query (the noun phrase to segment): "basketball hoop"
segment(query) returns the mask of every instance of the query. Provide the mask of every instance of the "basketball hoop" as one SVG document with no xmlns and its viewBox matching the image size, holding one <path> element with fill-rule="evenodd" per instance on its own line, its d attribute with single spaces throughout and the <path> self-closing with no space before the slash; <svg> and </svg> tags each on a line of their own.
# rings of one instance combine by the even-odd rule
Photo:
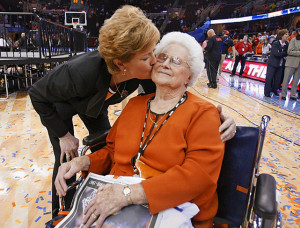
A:
<svg viewBox="0 0 300 228">
<path fill-rule="evenodd" d="M 78 24 L 78 21 L 72 21 L 73 28 L 76 29 Z"/>
</svg>

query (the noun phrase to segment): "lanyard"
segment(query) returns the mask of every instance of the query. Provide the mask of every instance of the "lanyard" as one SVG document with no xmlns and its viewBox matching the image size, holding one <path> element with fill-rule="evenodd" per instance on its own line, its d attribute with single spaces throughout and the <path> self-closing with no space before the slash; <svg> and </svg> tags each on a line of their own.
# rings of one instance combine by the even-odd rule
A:
<svg viewBox="0 0 300 228">
<path fill-rule="evenodd" d="M 172 115 L 177 108 L 178 107 L 186 100 L 187 96 L 186 92 L 185 92 L 182 97 L 174 107 L 170 110 L 168 115 L 166 118 L 150 138 L 150 136 L 154 128 L 155 124 L 155 121 L 153 124 L 150 130 L 149 134 L 143 144 L 143 141 L 145 133 L 146 124 L 148 116 L 148 114 L 150 110 L 150 102 L 155 98 L 153 97 L 150 99 L 149 100 L 147 104 L 147 111 L 145 117 L 142 134 L 141 136 L 141 140 L 138 154 L 132 158 L 131 162 L 134 167 L 135 161 L 135 160 L 140 158 L 144 153 L 145 150 L 149 144 L 150 144 L 154 137 L 166 122 Z"/>
</svg>

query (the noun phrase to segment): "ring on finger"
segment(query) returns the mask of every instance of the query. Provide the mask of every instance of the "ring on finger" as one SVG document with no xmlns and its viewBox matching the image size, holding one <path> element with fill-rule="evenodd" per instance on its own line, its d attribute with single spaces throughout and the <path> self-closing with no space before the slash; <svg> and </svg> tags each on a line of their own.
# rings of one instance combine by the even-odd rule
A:
<svg viewBox="0 0 300 228">
<path fill-rule="evenodd" d="M 97 219 L 97 217 L 93 212 L 91 215 L 93 219 Z"/>
<path fill-rule="evenodd" d="M 66 155 L 67 160 L 68 159 L 70 158 L 70 154 L 68 152 Z"/>
<path fill-rule="evenodd" d="M 118 212 L 118 210 L 117 210 L 113 212 L 112 215 L 116 215 Z"/>
</svg>

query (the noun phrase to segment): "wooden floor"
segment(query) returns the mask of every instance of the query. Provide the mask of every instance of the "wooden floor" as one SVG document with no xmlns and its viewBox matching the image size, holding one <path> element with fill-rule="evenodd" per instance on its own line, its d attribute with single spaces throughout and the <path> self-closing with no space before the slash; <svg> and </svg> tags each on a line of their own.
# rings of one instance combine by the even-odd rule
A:
<svg viewBox="0 0 300 228">
<path fill-rule="evenodd" d="M 45 222 L 51 219 L 51 182 L 53 159 L 53 152 L 45 129 L 41 124 L 38 116 L 33 109 L 29 98 L 26 92 L 19 92 L 10 95 L 8 100 L 0 101 L 0 184 L 0 227 L 43 227 Z M 207 88 L 205 78 L 201 78 L 199 82 L 190 91 L 215 104 L 222 104 L 226 114 L 234 117 L 238 125 L 252 126 L 260 123 L 262 114 L 266 114 L 272 117 L 269 125 L 262 156 L 261 171 L 267 173 L 273 174 L 277 182 L 277 187 L 281 193 L 280 209 L 283 217 L 283 227 L 300 227 L 300 199 L 299 192 L 300 186 L 299 182 L 300 150 L 300 115 L 294 114 L 281 108 L 249 96 L 225 85 L 220 85 L 217 90 Z M 79 118 L 74 117 L 76 136 L 81 139 L 88 133 Z M 112 124 L 117 117 L 114 112 L 121 109 L 123 105 L 119 104 L 109 108 L 110 118 Z"/>
</svg>

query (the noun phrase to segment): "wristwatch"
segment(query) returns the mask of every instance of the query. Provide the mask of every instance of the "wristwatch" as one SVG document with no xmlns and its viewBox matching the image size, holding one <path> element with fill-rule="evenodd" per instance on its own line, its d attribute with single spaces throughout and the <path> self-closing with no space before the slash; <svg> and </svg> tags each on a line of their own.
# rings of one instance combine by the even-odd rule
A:
<svg viewBox="0 0 300 228">
<path fill-rule="evenodd" d="M 129 205 L 133 204 L 131 198 L 131 188 L 130 190 L 129 185 L 125 185 L 123 189 L 123 193 L 125 196 L 126 200 L 127 200 Z"/>
</svg>

